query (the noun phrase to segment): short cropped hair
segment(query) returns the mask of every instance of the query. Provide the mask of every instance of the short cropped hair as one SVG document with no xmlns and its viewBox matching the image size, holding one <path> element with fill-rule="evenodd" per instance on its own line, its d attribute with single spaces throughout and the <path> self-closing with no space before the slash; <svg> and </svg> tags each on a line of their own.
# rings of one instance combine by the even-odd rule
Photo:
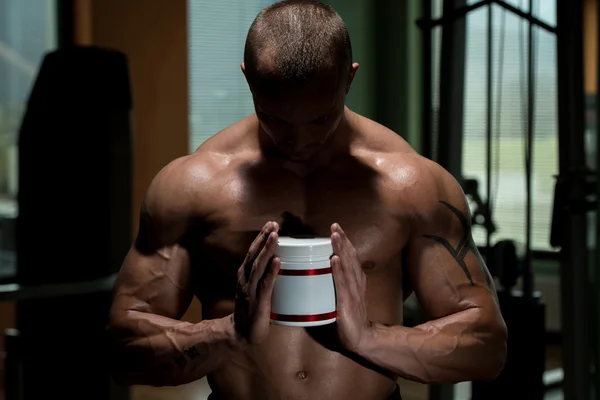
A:
<svg viewBox="0 0 600 400">
<path fill-rule="evenodd" d="M 286 84 L 303 84 L 320 72 L 336 69 L 342 79 L 349 76 L 352 69 L 352 47 L 346 25 L 340 16 L 331 6 L 315 0 L 283 0 L 268 6 L 259 13 L 250 27 L 245 44 L 244 59 L 246 74 L 250 82 L 263 71 L 258 71 L 263 62 L 267 64 L 268 73 L 273 73 Z"/>
</svg>

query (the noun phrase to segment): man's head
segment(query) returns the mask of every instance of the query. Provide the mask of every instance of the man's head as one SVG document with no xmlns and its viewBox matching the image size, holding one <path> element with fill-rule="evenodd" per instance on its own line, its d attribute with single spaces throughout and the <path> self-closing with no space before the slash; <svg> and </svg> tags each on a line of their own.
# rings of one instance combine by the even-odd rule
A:
<svg viewBox="0 0 600 400">
<path fill-rule="evenodd" d="M 253 95 L 256 110 L 261 126 L 282 153 L 294 161 L 306 160 L 314 155 L 338 126 L 343 115 L 346 96 L 358 65 L 352 63 L 352 48 L 346 27 L 340 16 L 329 6 L 314 0 L 288 0 L 276 3 L 264 9 L 256 18 L 250 28 L 245 46 L 243 70 Z"/>
</svg>

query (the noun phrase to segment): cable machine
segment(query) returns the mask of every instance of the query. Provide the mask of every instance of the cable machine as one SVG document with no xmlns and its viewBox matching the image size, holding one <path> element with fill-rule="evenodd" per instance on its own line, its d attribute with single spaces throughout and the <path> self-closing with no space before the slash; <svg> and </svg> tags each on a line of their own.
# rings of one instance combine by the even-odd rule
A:
<svg viewBox="0 0 600 400">
<path fill-rule="evenodd" d="M 482 225 L 486 232 L 487 242 L 480 248 L 492 273 L 500 280 L 499 297 L 503 314 L 509 328 L 509 347 L 506 367 L 495 382 L 472 382 L 472 399 L 510 398 L 518 387 L 520 398 L 543 399 L 549 377 L 545 375 L 545 308 L 540 294 L 534 291 L 531 241 L 532 203 L 531 199 L 533 142 L 535 109 L 535 59 L 536 39 L 533 26 L 557 35 L 557 49 L 559 85 L 559 130 L 561 154 L 561 177 L 568 171 L 580 175 L 567 184 L 573 192 L 571 200 L 580 201 L 585 197 L 582 190 L 583 130 L 581 125 L 583 93 L 581 59 L 581 37 L 577 45 L 574 33 L 581 24 L 581 0 L 575 3 L 557 1 L 558 29 L 533 16 L 534 0 L 523 0 L 523 5 L 529 5 L 527 13 L 502 0 L 482 0 L 468 6 L 465 1 L 443 0 L 443 13 L 439 19 L 432 18 L 432 1 L 424 1 L 423 18 L 416 22 L 423 32 L 424 45 L 423 118 L 424 137 L 422 145 L 425 156 L 433 159 L 449 171 L 461 183 L 466 194 L 475 204 L 472 223 Z M 524 126 L 526 185 L 526 239 L 524 255 L 518 258 L 512 241 L 502 241 L 491 247 L 490 238 L 495 229 L 491 197 L 493 134 L 499 130 L 492 125 L 492 100 L 495 95 L 493 81 L 501 78 L 502 70 L 494 78 L 492 68 L 493 45 L 492 36 L 493 27 L 492 11 L 493 5 L 504 13 L 509 12 L 528 22 L 526 64 L 521 71 L 524 78 Z M 585 221 L 575 213 L 560 209 L 561 220 L 569 227 L 561 232 L 563 237 L 561 274 L 563 305 L 563 326 L 565 363 L 564 380 L 565 399 L 589 399 L 589 372 L 589 359 L 582 356 L 589 353 L 586 306 L 582 303 L 586 292 L 583 277 L 587 275 L 586 255 L 578 250 L 586 244 L 580 235 L 585 235 Z M 487 6 L 488 18 L 486 144 L 487 199 L 483 200 L 476 180 L 464 179 L 461 166 L 462 162 L 464 79 L 465 18 L 470 12 Z M 432 30 L 440 25 L 442 31 L 439 100 L 439 119 L 435 124 L 432 97 Z M 434 386 L 430 392 L 431 399 L 454 399 L 452 387 Z M 520 277 L 523 285 L 521 291 L 513 290 Z M 581 102 L 574 100 L 580 91 Z M 502 55 L 503 38 L 499 46 Z M 579 21 L 575 15 L 579 11 Z"/>
</svg>

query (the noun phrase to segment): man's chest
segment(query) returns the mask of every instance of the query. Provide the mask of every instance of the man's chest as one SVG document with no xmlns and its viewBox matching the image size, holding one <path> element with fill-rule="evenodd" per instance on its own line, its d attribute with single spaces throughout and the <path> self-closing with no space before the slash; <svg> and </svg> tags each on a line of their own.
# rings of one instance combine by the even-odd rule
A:
<svg viewBox="0 0 600 400">
<path fill-rule="evenodd" d="M 200 272 L 205 282 L 210 281 L 212 287 L 223 281 L 222 291 L 234 287 L 237 270 L 241 264 L 251 244 L 267 221 L 274 221 L 279 223 L 279 236 L 329 237 L 331 224 L 339 223 L 357 250 L 358 259 L 367 274 L 383 276 L 393 262 L 396 271 L 400 269 L 400 254 L 408 238 L 409 227 L 398 217 L 397 210 L 379 190 L 371 180 L 354 178 L 350 175 L 339 179 L 327 179 L 313 180 L 307 183 L 292 179 L 286 180 L 280 178 L 251 180 L 247 179 L 233 180 L 224 187 L 219 203 L 214 206 L 209 219 L 209 228 L 196 247 L 197 251 L 192 259 L 195 271 Z"/>
</svg>

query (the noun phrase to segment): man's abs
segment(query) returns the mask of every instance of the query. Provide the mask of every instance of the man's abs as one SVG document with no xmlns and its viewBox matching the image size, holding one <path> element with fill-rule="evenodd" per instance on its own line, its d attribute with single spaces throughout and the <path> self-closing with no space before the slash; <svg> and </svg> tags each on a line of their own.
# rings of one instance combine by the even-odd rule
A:
<svg viewBox="0 0 600 400">
<path fill-rule="evenodd" d="M 344 355 L 342 349 L 335 349 L 334 333 L 334 325 L 318 328 L 294 328 L 272 325 L 269 338 L 263 344 L 256 346 L 232 359 L 208 377 L 215 399 L 329 399 L 333 400 L 340 399 L 387 399 L 395 390 L 395 377 L 387 375 L 384 371 L 377 371 L 371 366 L 363 365 L 361 360 L 354 360 L 352 355 Z"/>
</svg>

